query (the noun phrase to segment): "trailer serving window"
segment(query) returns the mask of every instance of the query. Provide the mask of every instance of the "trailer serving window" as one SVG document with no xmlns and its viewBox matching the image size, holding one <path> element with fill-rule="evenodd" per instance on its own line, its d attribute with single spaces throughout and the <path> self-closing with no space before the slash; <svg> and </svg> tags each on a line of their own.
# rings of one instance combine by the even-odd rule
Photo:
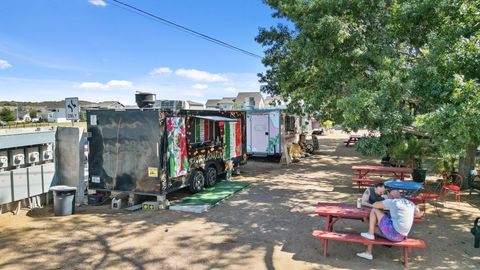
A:
<svg viewBox="0 0 480 270">
<path fill-rule="evenodd" d="M 189 141 L 192 143 L 206 143 L 214 141 L 215 126 L 213 121 L 201 119 L 194 117 L 190 119 L 189 127 L 190 125 L 189 133 L 190 131 L 189 137 Z"/>
<path fill-rule="evenodd" d="M 192 116 L 189 121 L 189 132 L 188 137 L 190 144 L 199 145 L 197 146 L 206 145 L 218 145 L 222 143 L 223 139 L 223 122 L 228 122 L 237 121 L 237 119 L 233 119 L 224 117 L 216 116 Z"/>
<path fill-rule="evenodd" d="M 285 130 L 287 133 L 294 132 L 295 132 L 295 116 L 285 115 Z"/>
</svg>

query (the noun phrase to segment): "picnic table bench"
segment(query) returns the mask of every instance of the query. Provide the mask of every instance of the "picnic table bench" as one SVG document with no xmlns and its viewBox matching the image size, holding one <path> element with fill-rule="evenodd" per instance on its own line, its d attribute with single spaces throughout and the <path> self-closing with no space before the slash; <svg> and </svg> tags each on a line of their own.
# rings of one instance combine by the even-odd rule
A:
<svg viewBox="0 0 480 270">
<path fill-rule="evenodd" d="M 413 170 L 412 168 L 400 167 L 395 167 L 375 166 L 365 165 L 363 166 L 352 166 L 355 176 L 352 180 L 352 183 L 357 186 L 359 190 L 363 187 L 366 187 L 372 184 L 378 183 L 382 183 L 392 178 L 403 180 L 408 177 L 409 177 Z"/>
<path fill-rule="evenodd" d="M 422 240 L 408 239 L 401 242 L 392 242 L 386 239 L 376 236 L 376 240 L 369 240 L 360 236 L 360 234 L 346 233 L 341 234 L 333 232 L 333 227 L 336 222 L 341 219 L 345 219 L 364 220 L 368 218 L 370 214 L 371 208 L 364 206 L 357 208 L 356 205 L 347 203 L 318 203 L 316 207 L 315 212 L 317 215 L 326 217 L 326 227 L 324 231 L 318 230 L 314 231 L 312 235 L 316 238 L 320 239 L 324 248 L 324 256 L 327 256 L 328 246 L 328 240 L 338 241 L 364 243 L 366 245 L 372 244 L 376 245 L 380 244 L 383 245 L 400 246 L 404 247 L 404 260 L 405 266 L 408 262 L 408 253 L 411 252 L 412 247 L 424 248 L 425 244 Z M 415 218 L 415 221 L 421 221 L 421 218 Z"/>
<path fill-rule="evenodd" d="M 407 266 L 408 262 L 408 255 L 412 250 L 414 248 L 426 248 L 425 242 L 423 240 L 413 239 L 408 238 L 400 242 L 393 242 L 379 236 L 375 236 L 375 240 L 370 240 L 363 237 L 359 234 L 349 233 L 339 233 L 328 231 L 315 230 L 312 234 L 314 237 L 321 240 L 324 247 L 324 256 L 327 256 L 328 246 L 328 240 L 356 243 L 360 243 L 366 245 L 383 245 L 396 246 L 403 247 L 403 251 L 404 265 Z"/>
<path fill-rule="evenodd" d="M 348 140 L 346 141 L 344 141 L 346 147 L 350 147 L 348 146 L 353 145 L 363 136 L 357 135 L 350 135 Z"/>
</svg>

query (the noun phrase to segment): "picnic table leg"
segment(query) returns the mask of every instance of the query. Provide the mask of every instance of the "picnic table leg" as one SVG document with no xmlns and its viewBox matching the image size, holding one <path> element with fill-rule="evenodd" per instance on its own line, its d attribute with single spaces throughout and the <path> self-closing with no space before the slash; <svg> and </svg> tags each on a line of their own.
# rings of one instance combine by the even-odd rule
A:
<svg viewBox="0 0 480 270">
<path fill-rule="evenodd" d="M 333 217 L 330 215 L 328 215 L 327 218 L 326 230 L 331 232 L 332 230 L 333 232 L 333 227 L 332 223 L 333 221 Z"/>
<path fill-rule="evenodd" d="M 324 247 L 324 257 L 328 256 L 327 255 L 328 245 L 328 240 L 325 240 Z"/>
<path fill-rule="evenodd" d="M 403 253 L 404 257 L 404 266 L 407 267 L 408 265 L 408 247 L 404 247 Z"/>
</svg>

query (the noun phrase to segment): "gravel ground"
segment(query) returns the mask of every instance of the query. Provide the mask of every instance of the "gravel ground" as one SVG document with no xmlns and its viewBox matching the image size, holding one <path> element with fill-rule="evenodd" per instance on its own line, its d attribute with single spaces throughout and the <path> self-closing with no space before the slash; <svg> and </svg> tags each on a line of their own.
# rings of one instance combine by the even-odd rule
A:
<svg viewBox="0 0 480 270">
<path fill-rule="evenodd" d="M 337 202 L 354 202 L 360 194 L 351 185 L 352 172 L 351 166 L 357 164 L 378 164 L 378 160 L 361 157 L 351 148 L 344 147 L 342 143 L 348 135 L 338 132 L 320 137 L 321 149 L 320 154 L 286 166 L 260 160 L 249 161 L 248 165 L 242 168 L 242 176 L 235 179 L 252 183 L 249 187 L 203 214 L 183 213 L 170 211 L 148 212 L 133 212 L 113 211 L 106 207 L 83 206 L 76 215 L 64 217 L 54 217 L 50 207 L 29 212 L 25 211 L 17 216 L 6 214 L 0 216 L 0 269 L 268 269 L 404 269 L 401 260 L 401 248 L 374 246 L 374 261 L 368 261 L 356 257 L 355 253 L 364 250 L 363 245 L 331 242 L 328 257 L 323 258 L 320 242 L 310 236 L 313 230 L 324 228 L 325 220 L 312 214 L 316 203 L 320 201 Z M 462 193 L 462 203 L 450 202 L 440 208 L 441 216 L 434 214 L 429 206 L 429 214 L 424 221 L 414 224 L 411 237 L 425 240 L 428 249 L 412 251 L 410 269 L 480 269 L 480 249 L 473 249 L 473 238 L 469 231 L 475 217 L 480 216 L 478 193 L 470 195 Z M 366 231 L 367 225 L 359 221 L 341 220 L 334 226 L 337 231 Z"/>
</svg>

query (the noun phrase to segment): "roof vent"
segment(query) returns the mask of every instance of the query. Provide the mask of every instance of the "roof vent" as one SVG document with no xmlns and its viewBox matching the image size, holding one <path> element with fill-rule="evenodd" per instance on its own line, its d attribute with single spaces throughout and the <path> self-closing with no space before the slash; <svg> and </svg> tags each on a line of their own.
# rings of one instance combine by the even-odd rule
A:
<svg viewBox="0 0 480 270">
<path fill-rule="evenodd" d="M 151 93 L 143 92 L 136 92 L 135 97 L 136 102 L 139 108 L 152 108 L 155 103 L 156 99 L 156 95 Z"/>
</svg>

